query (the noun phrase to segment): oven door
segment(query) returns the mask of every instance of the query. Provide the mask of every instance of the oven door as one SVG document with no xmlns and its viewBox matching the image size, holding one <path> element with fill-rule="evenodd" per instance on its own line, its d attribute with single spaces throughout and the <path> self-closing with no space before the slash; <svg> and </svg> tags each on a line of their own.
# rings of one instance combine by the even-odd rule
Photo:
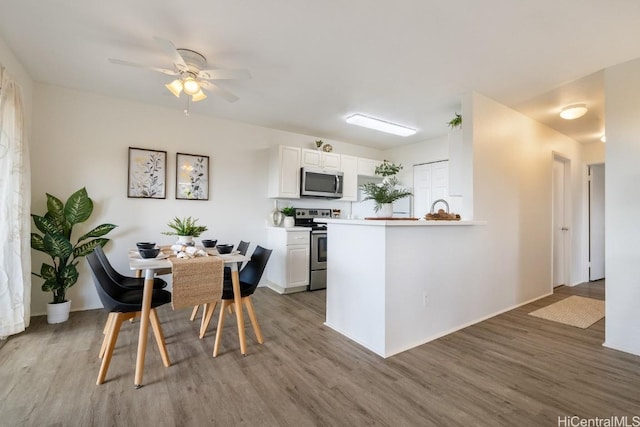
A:
<svg viewBox="0 0 640 427">
<path fill-rule="evenodd" d="M 311 237 L 310 266 L 311 271 L 318 270 L 322 270 L 326 269 L 327 257 L 327 231 L 312 231 Z"/>
</svg>

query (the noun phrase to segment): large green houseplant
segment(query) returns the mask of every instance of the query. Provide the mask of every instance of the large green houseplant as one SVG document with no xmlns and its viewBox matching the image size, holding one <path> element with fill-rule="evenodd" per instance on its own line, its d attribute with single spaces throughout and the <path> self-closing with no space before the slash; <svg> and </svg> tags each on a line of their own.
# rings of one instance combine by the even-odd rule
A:
<svg viewBox="0 0 640 427">
<path fill-rule="evenodd" d="M 110 239 L 102 237 L 114 229 L 117 225 L 109 224 L 99 225 L 77 239 L 73 244 L 71 240 L 74 226 L 88 220 L 93 211 L 93 202 L 88 196 L 86 189 L 82 188 L 71 195 L 65 203 L 56 197 L 47 193 L 47 213 L 43 216 L 31 214 L 36 228 L 43 234 L 31 233 L 31 247 L 50 256 L 52 260 L 52 264 L 42 263 L 39 273 L 31 273 L 45 280 L 41 290 L 54 293 L 52 303 L 57 304 L 66 302 L 66 291 L 77 282 L 79 274 L 77 269 L 78 259 L 89 254 L 98 246 L 104 246 Z"/>
</svg>

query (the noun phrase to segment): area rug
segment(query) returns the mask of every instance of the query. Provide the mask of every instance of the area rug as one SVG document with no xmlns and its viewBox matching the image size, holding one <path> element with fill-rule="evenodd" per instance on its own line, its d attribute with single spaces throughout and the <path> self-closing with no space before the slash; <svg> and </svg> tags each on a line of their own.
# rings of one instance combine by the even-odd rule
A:
<svg viewBox="0 0 640 427">
<path fill-rule="evenodd" d="M 595 299 L 577 296 L 571 296 L 565 299 L 529 313 L 529 315 L 561 323 L 580 328 L 585 329 L 601 319 L 605 316 L 605 305 L 604 301 Z"/>
</svg>

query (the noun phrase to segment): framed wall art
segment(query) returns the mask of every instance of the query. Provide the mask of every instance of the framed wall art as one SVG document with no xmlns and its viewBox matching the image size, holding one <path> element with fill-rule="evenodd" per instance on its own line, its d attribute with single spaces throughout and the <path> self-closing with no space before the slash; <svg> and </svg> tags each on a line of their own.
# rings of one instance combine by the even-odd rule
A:
<svg viewBox="0 0 640 427">
<path fill-rule="evenodd" d="M 166 173 L 167 151 L 162 151 L 129 147 L 128 168 L 128 198 L 145 198 L 166 199 Z"/>
<path fill-rule="evenodd" d="M 209 156 L 177 153 L 176 162 L 176 199 L 203 200 L 208 200 L 209 186 Z"/>
</svg>

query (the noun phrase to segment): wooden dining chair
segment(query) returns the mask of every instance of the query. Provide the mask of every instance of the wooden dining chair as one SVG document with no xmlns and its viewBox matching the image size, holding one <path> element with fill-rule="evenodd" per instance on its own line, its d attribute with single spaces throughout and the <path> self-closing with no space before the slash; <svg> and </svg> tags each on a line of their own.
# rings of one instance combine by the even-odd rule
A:
<svg viewBox="0 0 640 427">
<path fill-rule="evenodd" d="M 237 311 L 246 308 L 248 314 L 258 343 L 262 344 L 264 340 L 255 313 L 251 297 L 255 291 L 263 274 L 272 251 L 258 245 L 252 254 L 250 260 L 244 267 L 239 275 L 240 282 L 241 302 L 242 307 L 235 307 Z M 213 356 L 216 357 L 218 353 L 221 340 L 221 336 L 225 318 L 228 308 L 234 305 L 234 298 L 233 287 L 231 279 L 224 281 L 223 287 L 222 300 L 216 334 Z"/>
<path fill-rule="evenodd" d="M 143 289 L 127 289 L 122 287 L 110 277 L 100 261 L 95 251 L 85 257 L 88 261 L 96 289 L 104 308 L 110 315 L 107 324 L 107 332 L 103 341 L 102 348 L 100 353 L 102 361 L 97 381 L 98 386 L 105 380 L 122 323 L 139 315 L 142 309 Z M 161 289 L 153 289 L 150 317 L 150 322 L 164 365 L 168 367 L 170 363 L 163 334 L 155 308 L 171 302 L 171 293 Z"/>
</svg>

